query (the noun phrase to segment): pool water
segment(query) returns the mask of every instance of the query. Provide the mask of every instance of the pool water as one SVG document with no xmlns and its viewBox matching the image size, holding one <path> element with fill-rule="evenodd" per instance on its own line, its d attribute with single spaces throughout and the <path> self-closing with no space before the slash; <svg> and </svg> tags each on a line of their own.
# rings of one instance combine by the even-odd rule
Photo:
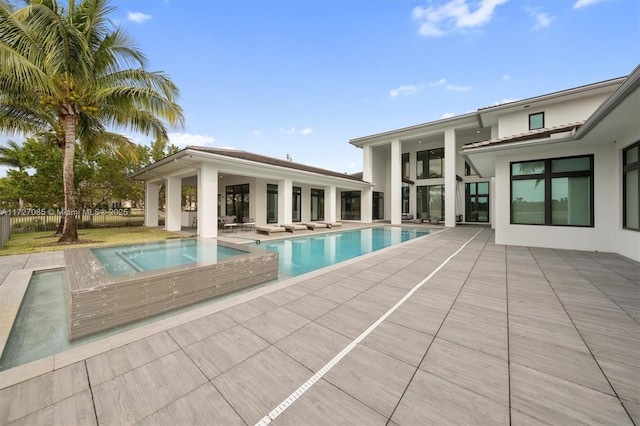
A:
<svg viewBox="0 0 640 426">
<path fill-rule="evenodd" d="M 217 244 L 217 240 L 195 239 L 177 239 L 158 242 L 90 249 L 95 257 L 100 261 L 111 276 L 120 276 L 178 266 L 194 264 L 212 263 L 220 259 L 247 253 L 246 252 Z"/>
<path fill-rule="evenodd" d="M 279 273 L 291 276 L 296 276 L 322 268 L 397 244 L 429 234 L 429 229 L 385 226 L 387 227 L 376 227 L 306 236 L 283 240 L 262 242 L 253 246 L 279 252 Z"/>
</svg>

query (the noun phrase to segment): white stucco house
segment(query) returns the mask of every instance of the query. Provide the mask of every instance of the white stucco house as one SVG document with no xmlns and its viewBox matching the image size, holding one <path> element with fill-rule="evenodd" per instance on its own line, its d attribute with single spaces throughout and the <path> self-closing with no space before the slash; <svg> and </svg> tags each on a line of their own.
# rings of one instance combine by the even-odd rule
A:
<svg viewBox="0 0 640 426">
<path fill-rule="evenodd" d="M 485 108 L 466 114 L 350 140 L 351 144 L 363 150 L 363 175 L 348 175 L 242 151 L 189 147 L 133 174 L 131 178 L 146 181 L 146 226 L 158 226 L 158 187 L 166 184 L 166 230 L 178 230 L 183 224 L 180 196 L 181 185 L 198 187 L 197 231 L 202 237 L 216 237 L 218 216 L 225 215 L 253 218 L 257 224 L 352 220 L 369 223 L 380 219 L 398 225 L 405 219 L 437 220 L 449 228 L 465 223 L 483 223 L 495 229 L 496 244 L 504 244 L 614 252 L 640 261 L 640 65 L 628 76 Z"/>
</svg>

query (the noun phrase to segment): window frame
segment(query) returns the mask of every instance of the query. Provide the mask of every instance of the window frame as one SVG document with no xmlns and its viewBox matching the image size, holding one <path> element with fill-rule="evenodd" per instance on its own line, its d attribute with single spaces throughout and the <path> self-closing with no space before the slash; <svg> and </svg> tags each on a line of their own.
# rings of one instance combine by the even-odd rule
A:
<svg viewBox="0 0 640 426">
<path fill-rule="evenodd" d="M 520 161 L 513 161 L 509 163 L 510 187 L 510 225 L 539 226 L 570 227 L 579 228 L 593 228 L 595 225 L 594 175 L 594 154 L 588 154 L 582 155 L 541 159 Z M 590 224 L 586 225 L 558 224 L 553 224 L 552 195 L 552 182 L 554 178 L 570 178 L 573 177 L 590 177 L 589 197 L 590 203 L 589 207 L 590 211 Z M 514 222 L 513 201 L 513 182 L 520 180 L 530 180 L 533 179 L 539 179 L 543 180 L 544 186 L 544 223 L 528 223 Z M 552 172 L 552 162 L 560 160 L 575 159 L 577 158 L 588 158 L 590 163 L 589 171 Z M 531 174 L 513 175 L 513 164 L 531 163 L 544 162 L 544 173 Z"/>
<path fill-rule="evenodd" d="M 627 179 L 628 173 L 634 170 L 638 170 L 638 184 L 640 188 L 640 141 L 637 141 L 622 150 L 622 180 L 623 184 L 622 188 L 623 202 L 622 206 L 623 222 L 623 229 L 633 231 L 640 232 L 640 218 L 638 218 L 638 228 L 627 227 Z M 627 165 L 626 153 L 634 148 L 638 148 L 638 159 L 633 163 Z M 640 206 L 638 206 L 638 213 L 640 216 Z M 638 201 L 640 204 L 640 196 Z"/>
<path fill-rule="evenodd" d="M 540 112 L 532 113 L 528 115 L 528 119 L 529 129 L 531 131 L 535 130 L 544 129 L 545 127 L 545 115 L 544 110 Z M 541 116 L 542 120 L 542 124 L 541 127 L 532 127 L 532 119 L 536 116 Z"/>
<path fill-rule="evenodd" d="M 444 147 L 440 147 L 436 148 L 432 148 L 419 151 L 416 152 L 416 180 L 437 179 L 442 179 L 445 175 L 444 171 L 445 169 L 445 151 Z M 438 160 L 440 163 L 440 170 L 441 172 L 439 176 L 431 176 L 431 171 L 432 151 L 435 157 L 435 152 L 433 151 L 441 152 L 441 156 L 433 159 L 434 160 Z M 420 157 L 424 157 L 422 160 L 422 167 L 421 171 L 417 166 L 421 159 Z"/>
<path fill-rule="evenodd" d="M 410 179 L 410 153 L 406 152 L 401 154 L 402 179 L 406 179 L 406 180 Z"/>
</svg>

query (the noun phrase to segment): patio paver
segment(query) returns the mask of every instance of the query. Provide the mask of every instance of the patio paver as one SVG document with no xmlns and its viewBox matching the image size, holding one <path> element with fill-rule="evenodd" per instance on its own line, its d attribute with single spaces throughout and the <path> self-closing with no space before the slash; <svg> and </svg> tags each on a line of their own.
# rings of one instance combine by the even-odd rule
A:
<svg viewBox="0 0 640 426">
<path fill-rule="evenodd" d="M 384 424 L 402 426 L 421 424 L 566 424 L 571 423 L 629 425 L 640 420 L 640 264 L 618 255 L 495 245 L 492 231 L 485 228 L 459 253 L 273 421 L 277 424 Z M 86 424 L 255 424 L 312 376 L 467 241 L 481 228 L 457 227 L 300 278 L 291 285 L 251 299 L 231 307 L 233 299 L 211 305 L 198 316 L 186 313 L 153 332 L 130 333 L 132 340 L 113 335 L 108 342 L 119 342 L 120 347 L 97 343 L 84 359 L 81 351 L 53 356 L 78 361 L 47 373 L 48 360 L 41 365 L 45 374 L 13 384 L 18 372 L 0 372 L 0 425 L 45 423 Z M 0 258 L 6 263 L 26 269 L 29 258 L 20 258 L 13 262 Z M 38 256 L 30 264 L 43 262 Z"/>
</svg>

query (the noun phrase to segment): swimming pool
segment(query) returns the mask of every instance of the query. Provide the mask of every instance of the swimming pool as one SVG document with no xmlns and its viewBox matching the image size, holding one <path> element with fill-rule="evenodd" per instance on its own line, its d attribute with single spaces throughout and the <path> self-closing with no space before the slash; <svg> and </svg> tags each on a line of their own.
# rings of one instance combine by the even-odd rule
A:
<svg viewBox="0 0 640 426">
<path fill-rule="evenodd" d="M 252 246 L 279 252 L 279 275 L 296 276 L 306 273 L 394 245 L 429 234 L 429 229 L 407 227 L 385 226 L 342 231 L 280 240 L 263 242 Z"/>
</svg>

